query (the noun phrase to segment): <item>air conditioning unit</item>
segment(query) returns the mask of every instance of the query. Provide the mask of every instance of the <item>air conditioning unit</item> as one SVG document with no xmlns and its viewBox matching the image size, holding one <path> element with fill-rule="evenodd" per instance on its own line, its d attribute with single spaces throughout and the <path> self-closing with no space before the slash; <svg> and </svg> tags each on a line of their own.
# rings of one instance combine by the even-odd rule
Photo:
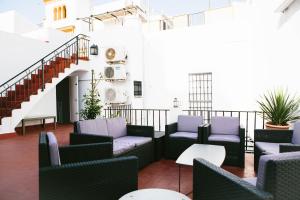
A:
<svg viewBox="0 0 300 200">
<path fill-rule="evenodd" d="M 106 48 L 105 52 L 105 56 L 106 60 L 108 63 L 111 62 L 118 62 L 116 61 L 122 62 L 126 62 L 127 58 L 127 53 L 124 48 L 120 47 L 108 47 L 110 48 Z"/>
<path fill-rule="evenodd" d="M 126 103 L 128 97 L 127 97 L 126 93 L 122 90 L 111 87 L 112 88 L 107 88 L 105 91 L 105 102 L 109 104 L 121 104 Z"/>
<path fill-rule="evenodd" d="M 114 66 L 109 66 L 104 68 L 104 76 L 105 80 L 126 80 L 126 73 L 125 66 L 121 65 L 112 65 Z"/>
</svg>

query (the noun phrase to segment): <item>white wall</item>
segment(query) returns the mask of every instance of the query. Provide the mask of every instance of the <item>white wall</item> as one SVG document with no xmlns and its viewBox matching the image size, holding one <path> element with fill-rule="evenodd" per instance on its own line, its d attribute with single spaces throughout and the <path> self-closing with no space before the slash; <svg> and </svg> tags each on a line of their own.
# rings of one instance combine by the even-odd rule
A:
<svg viewBox="0 0 300 200">
<path fill-rule="evenodd" d="M 248 104 L 252 91 L 250 80 L 252 74 L 249 70 L 249 50 L 246 31 L 247 27 L 234 23 L 225 23 L 221 25 L 216 25 L 196 26 L 179 30 L 170 30 L 147 35 L 146 37 L 145 52 L 146 96 L 145 101 L 146 107 L 169 108 L 173 106 L 173 100 L 176 96 L 181 101 L 183 109 L 188 107 L 188 73 L 194 73 L 213 72 L 213 102 L 214 108 L 221 109 L 244 109 L 249 106 Z M 243 95 L 240 95 L 242 91 Z"/>
<path fill-rule="evenodd" d="M 257 110 L 258 106 L 256 102 L 265 91 L 279 87 L 288 88 L 291 93 L 296 92 L 300 95 L 299 86 L 299 56 L 298 50 L 300 43 L 300 26 L 300 2 L 296 0 L 285 13 L 275 13 L 276 2 L 271 0 L 261 1 L 250 1 L 246 4 L 239 4 L 233 8 L 235 19 L 205 25 L 192 27 L 180 30 L 171 30 L 154 33 L 146 34 L 145 47 L 145 80 L 146 88 L 145 107 L 154 108 L 171 108 L 175 97 L 179 98 L 182 104 L 181 109 L 188 109 L 188 73 L 213 72 L 213 109 L 238 110 Z"/>
<path fill-rule="evenodd" d="M 31 31 L 38 29 L 38 26 L 34 24 L 20 14 L 13 10 L 12 11 L 8 11 L 6 12 L 0 13 L 0 31 L 3 31 L 13 33 L 17 33 L 19 34 Z"/>
<path fill-rule="evenodd" d="M 98 78 L 98 74 L 104 72 L 104 67 L 109 66 L 106 62 L 105 53 L 106 49 L 112 47 L 119 49 L 125 48 L 128 56 L 128 61 L 124 66 L 127 72 L 130 72 L 126 81 L 116 82 L 111 82 L 101 81 L 99 85 L 99 90 L 101 94 L 103 104 L 105 103 L 104 96 L 105 89 L 112 86 L 121 90 L 125 91 L 129 97 L 127 103 L 131 103 L 135 107 L 139 108 L 143 107 L 143 98 L 138 98 L 134 97 L 133 92 L 134 92 L 133 85 L 133 80 L 143 81 L 143 36 L 139 20 L 136 16 L 126 18 L 126 21 L 123 26 L 107 27 L 104 29 L 96 31 L 91 34 L 90 40 L 90 45 L 94 44 L 98 45 L 99 49 L 99 56 L 90 56 L 90 66 L 94 69 Z M 90 86 L 89 83 L 91 77 L 91 73 L 87 73 L 79 76 L 79 82 L 80 110 L 82 107 L 82 97 Z"/>
</svg>

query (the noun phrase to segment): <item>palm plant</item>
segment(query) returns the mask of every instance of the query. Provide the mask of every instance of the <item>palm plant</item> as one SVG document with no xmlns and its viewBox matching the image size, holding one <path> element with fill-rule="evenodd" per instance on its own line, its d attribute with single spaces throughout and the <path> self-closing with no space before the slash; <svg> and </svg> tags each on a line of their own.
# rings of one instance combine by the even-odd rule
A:
<svg viewBox="0 0 300 200">
<path fill-rule="evenodd" d="M 264 94 L 261 101 L 257 101 L 269 124 L 275 125 L 284 126 L 288 125 L 288 121 L 292 121 L 300 118 L 299 114 L 298 116 L 298 111 L 300 103 L 300 99 L 294 95 L 295 96 L 291 96 L 286 92 L 288 91 L 284 91 L 281 89 L 277 90 L 272 91 L 274 92 L 269 91 L 267 94 Z"/>
</svg>

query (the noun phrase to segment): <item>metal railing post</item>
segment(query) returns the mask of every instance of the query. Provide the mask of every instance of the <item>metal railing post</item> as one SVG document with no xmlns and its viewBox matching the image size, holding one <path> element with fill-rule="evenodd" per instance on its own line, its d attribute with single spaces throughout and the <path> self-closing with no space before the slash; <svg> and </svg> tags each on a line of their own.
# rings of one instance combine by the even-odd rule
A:
<svg viewBox="0 0 300 200">
<path fill-rule="evenodd" d="M 41 60 L 42 66 L 42 91 L 44 91 L 45 87 L 45 80 L 44 67 L 44 59 Z"/>
<path fill-rule="evenodd" d="M 76 47 L 77 45 L 76 54 L 76 63 L 78 66 L 79 58 L 79 39 L 77 35 L 76 40 Z"/>
</svg>

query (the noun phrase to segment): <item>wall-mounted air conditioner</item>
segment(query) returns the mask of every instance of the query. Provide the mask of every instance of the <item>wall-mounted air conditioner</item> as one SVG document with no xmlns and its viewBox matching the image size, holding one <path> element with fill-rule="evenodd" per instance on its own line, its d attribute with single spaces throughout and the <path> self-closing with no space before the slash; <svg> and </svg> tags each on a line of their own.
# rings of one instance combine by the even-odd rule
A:
<svg viewBox="0 0 300 200">
<path fill-rule="evenodd" d="M 105 80 L 126 80 L 126 75 L 127 77 L 125 66 L 123 65 L 115 65 L 111 66 L 108 66 L 104 68 L 104 76 Z"/>
<path fill-rule="evenodd" d="M 106 62 L 108 63 L 112 63 L 116 62 L 121 63 L 125 63 L 127 60 L 127 53 L 125 49 L 121 47 L 108 47 L 110 48 L 106 48 L 105 53 Z"/>
<path fill-rule="evenodd" d="M 281 0 L 278 6 L 275 11 L 276 12 L 285 12 L 289 7 L 295 0 Z"/>
<path fill-rule="evenodd" d="M 125 91 L 123 91 L 123 90 L 112 87 L 105 89 L 105 103 L 110 104 L 121 104 L 126 103 L 126 102 L 128 98 L 128 97 Z"/>
</svg>

